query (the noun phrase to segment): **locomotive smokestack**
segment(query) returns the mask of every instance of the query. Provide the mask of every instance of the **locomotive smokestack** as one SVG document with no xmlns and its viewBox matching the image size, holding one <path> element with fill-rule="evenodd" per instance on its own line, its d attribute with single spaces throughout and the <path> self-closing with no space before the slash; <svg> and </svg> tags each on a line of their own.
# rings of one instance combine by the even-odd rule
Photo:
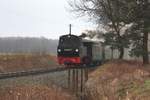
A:
<svg viewBox="0 0 150 100">
<path fill-rule="evenodd" d="M 73 25 L 69 24 L 69 35 L 71 35 L 71 26 Z"/>
</svg>

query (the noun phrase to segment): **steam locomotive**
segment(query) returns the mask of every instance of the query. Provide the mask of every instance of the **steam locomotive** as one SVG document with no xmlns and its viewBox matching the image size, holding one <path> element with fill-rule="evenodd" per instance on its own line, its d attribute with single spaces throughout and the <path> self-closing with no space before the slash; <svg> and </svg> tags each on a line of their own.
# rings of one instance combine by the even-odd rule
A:
<svg viewBox="0 0 150 100">
<path fill-rule="evenodd" d="M 96 65 L 101 63 L 103 59 L 102 54 L 103 56 L 102 51 L 102 44 L 99 42 L 87 40 L 75 35 L 69 34 L 65 35 L 60 36 L 58 45 L 57 50 L 57 56 L 58 62 L 61 66 L 62 64 L 65 65 L 85 65 L 83 64 L 88 65 Z"/>
</svg>

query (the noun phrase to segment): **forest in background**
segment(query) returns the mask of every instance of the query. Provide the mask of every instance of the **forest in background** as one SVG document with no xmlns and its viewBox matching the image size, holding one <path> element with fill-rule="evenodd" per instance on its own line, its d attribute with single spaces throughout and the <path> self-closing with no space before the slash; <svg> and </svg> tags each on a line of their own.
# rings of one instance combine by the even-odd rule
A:
<svg viewBox="0 0 150 100">
<path fill-rule="evenodd" d="M 0 38 L 0 52 L 1 54 L 16 53 L 26 53 L 41 54 L 50 54 L 55 55 L 56 53 L 56 51 L 58 40 L 47 39 L 47 38 L 42 37 L 38 38 L 34 37 L 35 38 L 31 37 L 2 37 L 4 38 Z"/>
</svg>

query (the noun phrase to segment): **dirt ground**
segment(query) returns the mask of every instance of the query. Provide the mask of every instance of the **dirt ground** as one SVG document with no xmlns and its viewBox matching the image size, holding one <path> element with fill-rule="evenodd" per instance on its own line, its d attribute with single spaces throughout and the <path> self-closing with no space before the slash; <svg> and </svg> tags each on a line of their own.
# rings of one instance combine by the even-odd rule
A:
<svg viewBox="0 0 150 100">
<path fill-rule="evenodd" d="M 41 68 L 46 68 L 53 67 L 57 65 L 58 65 L 56 59 L 56 57 L 55 56 L 47 55 L 39 55 L 33 54 L 35 55 L 31 54 L 8 54 L 6 55 L 0 55 L 0 72 L 7 72 L 14 71 L 27 70 Z"/>
<path fill-rule="evenodd" d="M 143 66 L 141 62 L 133 61 L 125 61 L 119 60 L 121 61 L 115 60 L 117 61 L 111 61 L 106 64 L 105 64 L 93 72 L 89 75 L 89 79 L 86 84 L 86 92 L 87 100 L 150 100 L 150 65 L 144 66 Z"/>
</svg>

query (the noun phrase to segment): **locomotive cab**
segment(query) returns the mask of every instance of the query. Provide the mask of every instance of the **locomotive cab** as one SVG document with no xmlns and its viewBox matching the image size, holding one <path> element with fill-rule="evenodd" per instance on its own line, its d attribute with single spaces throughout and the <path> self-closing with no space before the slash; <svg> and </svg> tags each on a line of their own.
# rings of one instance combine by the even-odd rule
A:
<svg viewBox="0 0 150 100">
<path fill-rule="evenodd" d="M 82 57 L 82 60 L 83 64 L 95 66 L 95 65 L 99 65 L 101 63 L 102 59 L 102 47 L 100 42 L 99 42 L 88 40 L 83 39 L 82 42 L 85 48 L 86 48 L 83 52 L 87 53 Z"/>
</svg>

